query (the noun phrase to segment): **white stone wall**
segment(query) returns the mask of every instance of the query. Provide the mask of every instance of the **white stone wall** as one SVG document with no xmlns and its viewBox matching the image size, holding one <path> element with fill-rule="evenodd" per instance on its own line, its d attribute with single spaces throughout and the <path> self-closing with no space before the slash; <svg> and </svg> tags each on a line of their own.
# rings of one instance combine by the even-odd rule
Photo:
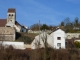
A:
<svg viewBox="0 0 80 60">
<path fill-rule="evenodd" d="M 31 48 L 31 44 L 24 44 L 24 48 Z"/>
<path fill-rule="evenodd" d="M 28 33 L 43 33 L 43 31 L 36 31 L 28 30 Z M 53 32 L 51 30 L 46 30 L 45 32 L 49 33 Z"/>
<path fill-rule="evenodd" d="M 66 38 L 69 39 L 76 38 L 80 38 L 80 33 L 66 33 Z"/>
<path fill-rule="evenodd" d="M 4 48 L 8 48 L 10 45 L 15 49 L 25 49 L 24 46 L 24 42 L 16 42 L 4 41 L 0 41 L 0 45 L 1 43 L 3 47 L 4 45 Z"/>
</svg>

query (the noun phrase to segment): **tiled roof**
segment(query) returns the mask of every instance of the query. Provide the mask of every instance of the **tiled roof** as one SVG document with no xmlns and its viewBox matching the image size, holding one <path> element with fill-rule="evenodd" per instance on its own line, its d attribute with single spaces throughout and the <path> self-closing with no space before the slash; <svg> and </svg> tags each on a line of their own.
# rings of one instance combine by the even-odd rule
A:
<svg viewBox="0 0 80 60">
<path fill-rule="evenodd" d="M 9 8 L 8 11 L 9 12 L 13 13 L 17 11 L 13 8 Z"/>
<path fill-rule="evenodd" d="M 6 23 L 7 23 L 7 19 L 0 19 L 0 27 L 5 27 Z"/>
</svg>

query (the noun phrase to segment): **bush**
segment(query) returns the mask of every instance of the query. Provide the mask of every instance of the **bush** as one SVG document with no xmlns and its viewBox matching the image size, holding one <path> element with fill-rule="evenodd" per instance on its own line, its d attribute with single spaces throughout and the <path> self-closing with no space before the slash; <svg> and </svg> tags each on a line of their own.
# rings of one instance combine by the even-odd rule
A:
<svg viewBox="0 0 80 60">
<path fill-rule="evenodd" d="M 29 60 L 29 57 L 27 53 L 24 52 L 26 51 L 14 49 L 10 46 L 9 48 L 4 49 L 0 49 L 0 60 Z"/>
<path fill-rule="evenodd" d="M 3 49 L 5 48 L 0 49 L 0 60 L 80 60 L 80 50 L 76 49 L 60 49 L 56 50 L 51 48 L 47 48 L 47 53 L 45 53 L 45 49 L 44 48 L 40 49 L 30 50 L 25 49 L 25 50 L 14 49 L 10 46 L 9 48 Z"/>
<path fill-rule="evenodd" d="M 78 48 L 80 48 L 80 42 L 76 41 L 75 42 L 75 46 Z"/>
<path fill-rule="evenodd" d="M 16 41 L 24 42 L 25 44 L 29 44 L 33 41 L 30 37 L 26 36 L 22 36 L 17 40 Z"/>
</svg>

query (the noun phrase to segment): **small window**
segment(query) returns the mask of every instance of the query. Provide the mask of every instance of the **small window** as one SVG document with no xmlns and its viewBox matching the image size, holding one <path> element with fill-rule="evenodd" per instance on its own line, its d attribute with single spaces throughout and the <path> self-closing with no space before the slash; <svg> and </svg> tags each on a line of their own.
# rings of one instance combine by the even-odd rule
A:
<svg viewBox="0 0 80 60">
<path fill-rule="evenodd" d="M 61 40 L 61 37 L 57 37 L 57 40 Z"/>
<path fill-rule="evenodd" d="M 6 26 L 9 27 L 11 26 Z"/>
<path fill-rule="evenodd" d="M 10 21 L 12 21 L 11 19 Z"/>
<path fill-rule="evenodd" d="M 57 43 L 57 47 L 61 47 L 61 43 Z"/>
</svg>

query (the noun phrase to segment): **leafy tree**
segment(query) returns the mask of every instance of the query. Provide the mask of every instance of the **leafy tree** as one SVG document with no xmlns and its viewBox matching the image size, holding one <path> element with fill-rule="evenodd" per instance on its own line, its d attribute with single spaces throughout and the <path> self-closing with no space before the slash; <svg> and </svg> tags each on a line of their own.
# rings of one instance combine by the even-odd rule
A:
<svg viewBox="0 0 80 60">
<path fill-rule="evenodd" d="M 79 48 L 80 48 L 80 42 L 76 41 L 75 44 L 76 47 Z"/>
<path fill-rule="evenodd" d="M 44 24 L 41 26 L 41 30 L 49 30 L 49 29 L 48 25 Z"/>
</svg>

